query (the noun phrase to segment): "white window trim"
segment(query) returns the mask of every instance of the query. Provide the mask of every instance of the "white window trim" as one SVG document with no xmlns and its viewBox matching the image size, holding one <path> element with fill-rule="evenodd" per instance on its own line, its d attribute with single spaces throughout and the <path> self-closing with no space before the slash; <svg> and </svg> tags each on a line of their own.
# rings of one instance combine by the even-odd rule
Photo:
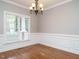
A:
<svg viewBox="0 0 79 59">
<path fill-rule="evenodd" d="M 30 16 L 17 13 L 14 12 L 4 11 L 4 37 L 6 40 L 6 15 L 5 14 L 9 13 L 10 14 L 22 17 L 25 16 L 29 18 L 29 22 L 28 29 L 28 34 L 30 34 L 30 27 L 31 23 L 30 20 Z"/>
</svg>

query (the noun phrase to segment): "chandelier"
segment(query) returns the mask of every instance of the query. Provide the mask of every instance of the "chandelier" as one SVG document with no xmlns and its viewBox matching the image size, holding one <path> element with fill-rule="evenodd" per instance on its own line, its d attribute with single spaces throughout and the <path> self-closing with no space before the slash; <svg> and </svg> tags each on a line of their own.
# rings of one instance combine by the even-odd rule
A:
<svg viewBox="0 0 79 59">
<path fill-rule="evenodd" d="M 35 13 L 36 15 L 39 14 L 43 14 L 43 4 L 39 4 L 38 1 L 40 0 L 35 0 L 34 4 L 33 2 L 32 5 L 30 8 L 30 12 L 31 14 Z"/>
</svg>

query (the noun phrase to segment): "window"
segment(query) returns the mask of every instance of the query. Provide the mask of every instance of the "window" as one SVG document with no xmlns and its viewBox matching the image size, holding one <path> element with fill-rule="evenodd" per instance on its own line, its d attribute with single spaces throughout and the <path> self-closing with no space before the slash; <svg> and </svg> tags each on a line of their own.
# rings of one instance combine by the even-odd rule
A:
<svg viewBox="0 0 79 59">
<path fill-rule="evenodd" d="M 7 14 L 6 17 L 6 25 L 7 25 L 6 29 L 7 33 L 8 33 L 12 34 L 16 32 L 17 28 L 17 17 L 13 15 Z"/>
<path fill-rule="evenodd" d="M 30 31 L 30 26 L 29 28 L 30 24 L 30 17 L 28 16 L 18 14 L 10 12 L 5 12 L 4 15 L 5 17 L 4 22 L 5 20 L 4 25 L 5 29 L 4 27 L 4 33 L 6 38 L 8 42 L 18 41 L 23 40 L 28 40 L 28 34 Z"/>
</svg>

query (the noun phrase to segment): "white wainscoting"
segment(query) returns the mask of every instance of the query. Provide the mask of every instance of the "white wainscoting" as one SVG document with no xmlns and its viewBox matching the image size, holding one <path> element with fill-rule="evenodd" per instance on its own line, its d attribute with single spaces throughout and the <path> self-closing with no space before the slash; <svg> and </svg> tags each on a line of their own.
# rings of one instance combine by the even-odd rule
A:
<svg viewBox="0 0 79 59">
<path fill-rule="evenodd" d="M 2 38 L 5 36 L 0 35 L 0 45 L 1 43 L 0 48 L 0 52 L 4 52 L 10 50 L 20 48 L 31 45 L 36 44 L 37 44 L 38 41 L 37 38 L 38 40 L 37 35 L 36 33 L 33 33 L 28 35 L 31 35 L 29 36 L 29 40 L 26 40 L 13 42 L 9 43 L 11 42 L 7 43 L 6 40 L 7 39 Z"/>
<path fill-rule="evenodd" d="M 44 33 L 40 33 L 37 35 L 41 35 L 39 37 L 39 43 L 42 44 L 55 48 L 63 50 L 69 52 L 77 54 L 79 54 L 79 35 L 70 35 L 60 34 L 56 34 Z"/>
<path fill-rule="evenodd" d="M 38 44 L 38 43 L 42 44 L 55 48 L 60 49 L 65 51 L 70 52 L 77 54 L 79 54 L 79 35 L 71 35 L 59 34 L 45 33 L 31 33 L 29 37 L 29 40 L 21 41 L 19 41 L 11 43 L 4 43 L 2 42 L 6 42 L 5 41 L 3 37 L 5 36 L 1 35 L 0 36 L 0 44 L 2 43 L 2 45 L 0 45 L 0 51 L 1 52 L 7 51 L 13 49 L 19 48 L 27 46 L 34 44 Z"/>
<path fill-rule="evenodd" d="M 3 43 L 4 45 L 5 40 L 4 39 L 4 35 L 2 34 L 0 34 L 0 47 Z"/>
</svg>

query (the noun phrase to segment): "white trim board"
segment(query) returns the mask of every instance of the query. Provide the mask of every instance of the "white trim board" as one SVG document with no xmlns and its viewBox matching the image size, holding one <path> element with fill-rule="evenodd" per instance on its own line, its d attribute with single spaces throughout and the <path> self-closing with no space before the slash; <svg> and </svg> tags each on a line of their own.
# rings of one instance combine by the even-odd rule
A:
<svg viewBox="0 0 79 59">
<path fill-rule="evenodd" d="M 49 7 L 44 10 L 47 10 L 60 6 L 67 3 L 71 2 L 73 0 L 67 0 L 63 1 L 54 5 L 52 5 Z"/>
<path fill-rule="evenodd" d="M 9 43 L 5 43 L 1 45 L 0 46 L 0 52 L 4 52 L 15 49 L 19 48 L 26 47 L 30 45 L 38 44 L 38 41 L 36 37 L 38 35 L 34 33 L 32 34 L 30 34 L 31 39 L 30 37 L 29 39 L 31 40 L 20 41 Z M 3 42 L 6 40 L 4 39 L 3 38 L 4 41 Z M 1 41 L 2 41 L 2 40 L 1 39 Z"/>
<path fill-rule="evenodd" d="M 27 9 L 29 8 L 18 3 L 14 2 L 10 0 L 1 0 L 4 2 L 15 5 L 15 6 Z"/>
<path fill-rule="evenodd" d="M 4 35 L 2 34 L 0 34 L 0 47 L 3 43 L 4 45 Z"/>
<path fill-rule="evenodd" d="M 51 38 L 49 39 L 56 38 L 69 40 L 79 40 L 79 35 L 67 34 L 63 34 L 51 33 L 38 33 L 36 34 L 40 36 L 38 37 L 44 39 Z"/>
<path fill-rule="evenodd" d="M 25 42 L 16 43 L 8 45 L 3 46 L 5 45 L 0 46 L 0 53 L 3 52 L 4 52 L 15 49 L 26 47 L 30 45 L 33 45 L 38 43 L 24 41 Z"/>
<path fill-rule="evenodd" d="M 58 34 L 44 33 L 39 33 L 39 43 L 42 44 L 55 48 L 63 50 L 69 52 L 74 53 L 79 55 L 79 35 L 69 35 L 65 34 L 67 35 L 63 34 Z"/>
<path fill-rule="evenodd" d="M 70 53 L 71 53 L 79 55 L 79 49 L 78 51 L 76 50 L 68 49 L 62 48 L 49 44 L 43 43 L 39 43 L 53 48 L 59 49 Z"/>
<path fill-rule="evenodd" d="M 73 0 L 66 0 L 64 1 L 63 1 L 54 5 L 50 6 L 49 7 L 44 9 L 45 10 L 46 10 L 57 7 L 66 3 L 68 3 L 72 1 Z M 1 0 L 10 4 L 12 4 L 22 8 L 28 9 L 30 8 L 17 3 L 10 0 Z"/>
<path fill-rule="evenodd" d="M 2 34 L 0 34 L 0 41 L 4 39 L 4 35 Z"/>
<path fill-rule="evenodd" d="M 29 41 L 19 42 L 8 44 L 7 45 L 5 44 L 1 46 L 0 47 L 0 52 L 2 52 L 14 49 L 21 47 L 29 46 L 31 44 L 38 44 L 38 43 L 42 44 L 55 48 L 69 52 L 74 53 L 79 55 L 79 35 L 74 35 L 60 34 L 46 33 L 31 33 L 30 36 L 30 40 Z"/>
</svg>

